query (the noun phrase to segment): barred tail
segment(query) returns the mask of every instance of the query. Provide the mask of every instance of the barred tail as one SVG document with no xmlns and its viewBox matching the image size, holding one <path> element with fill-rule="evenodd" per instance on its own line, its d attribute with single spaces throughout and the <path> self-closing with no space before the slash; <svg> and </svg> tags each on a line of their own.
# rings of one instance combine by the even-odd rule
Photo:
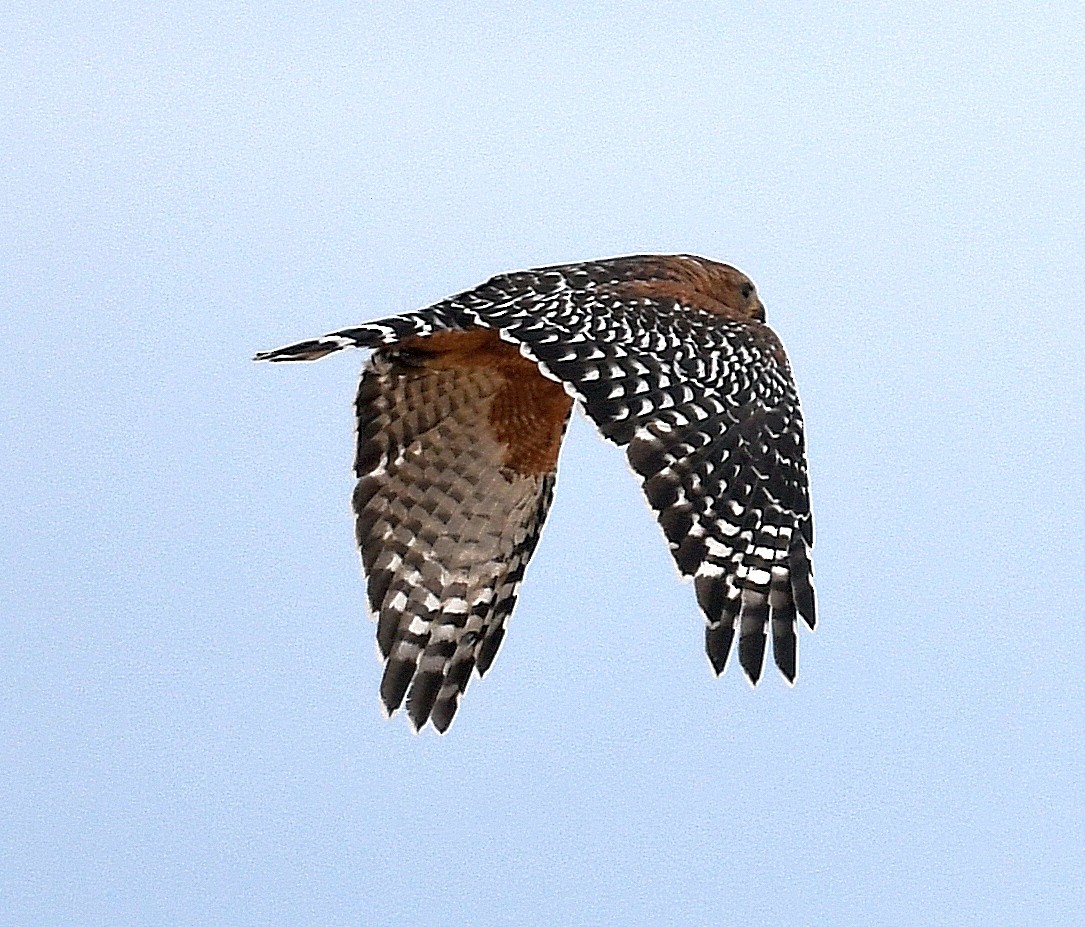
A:
<svg viewBox="0 0 1085 927">
<path fill-rule="evenodd" d="M 459 327 L 443 313 L 433 308 L 367 323 L 359 327 L 347 329 L 272 350 L 257 353 L 253 359 L 257 361 L 313 361 L 345 348 L 373 349 L 392 344 L 409 337 L 430 335 L 435 332 L 453 329 Z"/>
</svg>

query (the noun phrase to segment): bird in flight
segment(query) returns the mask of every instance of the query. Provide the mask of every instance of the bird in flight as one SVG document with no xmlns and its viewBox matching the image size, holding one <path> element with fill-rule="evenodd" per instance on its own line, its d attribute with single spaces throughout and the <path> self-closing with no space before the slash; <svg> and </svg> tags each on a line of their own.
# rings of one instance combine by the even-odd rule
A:
<svg viewBox="0 0 1085 927">
<path fill-rule="evenodd" d="M 553 496 L 559 450 L 575 400 L 606 438 L 623 448 L 659 521 L 680 574 L 691 578 L 704 617 L 707 656 L 717 676 L 724 671 L 736 632 L 739 662 L 753 685 L 761 675 L 769 626 L 775 664 L 790 683 L 797 670 L 796 616 L 815 627 L 811 556 L 813 537 L 802 416 L 790 366 L 752 282 L 734 267 L 692 255 L 637 255 L 505 273 L 425 308 L 255 355 L 258 361 L 311 361 L 349 346 L 372 350 L 357 390 L 356 487 L 353 494 L 356 535 L 385 668 L 379 692 L 390 715 L 404 703 L 415 731 L 429 722 L 442 734 L 450 726 L 473 670 L 483 676 L 494 660 Z"/>
</svg>

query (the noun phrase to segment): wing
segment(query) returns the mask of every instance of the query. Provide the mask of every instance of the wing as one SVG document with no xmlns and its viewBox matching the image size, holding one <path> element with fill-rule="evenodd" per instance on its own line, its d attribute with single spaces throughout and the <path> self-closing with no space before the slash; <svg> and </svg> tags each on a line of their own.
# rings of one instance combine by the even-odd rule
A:
<svg viewBox="0 0 1085 927">
<path fill-rule="evenodd" d="M 739 661 L 754 684 L 762 672 L 766 627 L 772 623 L 775 663 L 790 682 L 796 677 L 796 613 L 814 627 L 815 605 L 809 552 L 813 539 L 801 411 L 787 359 L 775 333 L 757 321 L 731 319 L 682 305 L 676 298 L 635 296 L 621 290 L 593 285 L 591 264 L 533 274 L 527 283 L 510 274 L 442 305 L 466 322 L 494 327 L 574 394 L 605 437 L 626 448 L 628 457 L 658 518 L 681 574 L 694 577 L 697 600 L 707 620 L 706 650 L 717 674 L 724 670 L 736 628 L 739 635 Z M 517 298 L 523 289 L 531 289 L 531 300 Z"/>
<path fill-rule="evenodd" d="M 762 672 L 767 627 L 772 623 L 774 660 L 789 681 L 797 671 L 796 616 L 815 626 L 815 600 L 810 552 L 814 541 L 801 410 L 787 358 L 775 334 L 755 316 L 729 314 L 727 296 L 702 275 L 734 270 L 696 257 L 630 257 L 500 275 L 480 286 L 422 310 L 258 355 L 271 361 L 312 359 L 342 348 L 433 342 L 484 329 L 517 347 L 532 375 L 521 371 L 510 379 L 527 385 L 496 440 L 507 452 L 526 432 L 507 423 L 531 419 L 540 398 L 548 421 L 565 423 L 569 410 L 561 388 L 541 377 L 532 365 L 577 398 L 604 436 L 623 447 L 661 524 L 680 573 L 694 578 L 697 600 L 706 618 L 706 649 L 715 672 L 723 672 L 737 629 L 740 664 L 755 684 Z M 398 705 L 413 678 L 423 724 L 429 688 L 461 692 L 471 670 L 447 668 L 436 683 L 425 654 L 434 634 L 413 642 L 399 627 L 427 629 L 431 621 L 399 609 L 414 587 L 405 579 L 392 592 L 392 576 L 413 576 L 421 567 L 402 568 L 402 551 L 394 571 L 378 563 L 379 550 L 414 536 L 383 519 L 388 537 L 374 536 L 361 515 L 358 530 L 375 610 L 380 613 L 382 647 L 389 658 L 384 687 L 386 703 Z M 502 535 L 502 555 L 525 565 L 546 512 L 553 470 L 533 464 L 511 476 L 496 505 L 522 527 L 508 538 Z M 394 448 L 374 433 L 372 471 L 363 468 L 364 420 L 360 428 L 359 487 L 391 483 L 392 462 L 403 456 L 405 437 Z M 479 472 L 491 473 L 498 450 L 463 448 Z M 487 522 L 481 498 L 464 515 L 465 531 Z M 369 378 L 392 377 L 393 354 L 376 357 Z M 407 418 L 414 413 L 367 403 L 363 414 Z M 374 503 L 363 501 L 363 517 L 375 519 L 393 490 Z M 526 515 L 529 483 L 537 501 L 533 523 Z M 482 646 L 471 657 L 483 671 L 489 662 Z M 451 430 L 475 427 L 449 412 Z M 505 365 L 512 372 L 516 349 L 506 346 Z M 542 441 L 556 459 L 559 437 Z M 394 659 L 400 635 L 405 641 L 402 660 Z M 469 420 L 479 422 L 495 414 L 478 411 Z"/>
<path fill-rule="evenodd" d="M 380 696 L 391 713 L 406 699 L 408 714 L 416 730 L 430 720 L 441 733 L 449 727 L 474 667 L 481 675 L 492 665 L 528 562 L 535 548 L 553 495 L 557 455 L 572 401 L 510 347 L 488 332 L 411 339 L 373 354 L 364 370 L 357 397 L 358 430 L 355 493 L 356 533 L 368 586 L 368 602 L 378 621 L 378 644 L 386 662 Z"/>
</svg>

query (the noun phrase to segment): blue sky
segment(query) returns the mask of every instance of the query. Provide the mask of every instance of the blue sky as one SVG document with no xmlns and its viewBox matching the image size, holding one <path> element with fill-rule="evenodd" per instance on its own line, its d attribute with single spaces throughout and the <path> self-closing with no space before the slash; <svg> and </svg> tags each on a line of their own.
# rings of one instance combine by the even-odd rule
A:
<svg viewBox="0 0 1085 927">
<path fill-rule="evenodd" d="M 1084 674 L 1085 324 L 1085 15 L 1079 3 L 655 4 L 14 3 L 0 14 L 0 334 L 7 349 L 0 370 L 0 635 L 0 924 L 556 924 L 1009 925 L 1071 922 L 1085 906 Z M 702 652 L 702 620 L 620 455 L 581 420 L 570 430 L 552 515 L 492 674 L 472 684 L 449 736 L 416 735 L 378 710 L 379 670 L 350 528 L 351 400 L 362 354 L 284 368 L 250 363 L 254 351 L 425 304 L 503 270 L 636 251 L 690 251 L 737 264 L 753 277 L 790 354 L 805 405 L 817 531 L 818 631 L 801 635 L 798 686 L 769 673 L 755 692 L 731 669 L 716 681 Z"/>
</svg>

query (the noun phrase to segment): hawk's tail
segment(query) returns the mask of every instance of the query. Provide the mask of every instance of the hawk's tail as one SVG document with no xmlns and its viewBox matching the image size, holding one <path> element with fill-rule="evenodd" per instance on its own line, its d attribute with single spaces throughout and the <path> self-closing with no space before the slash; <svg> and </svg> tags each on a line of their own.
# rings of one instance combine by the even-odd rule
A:
<svg viewBox="0 0 1085 927">
<path fill-rule="evenodd" d="M 318 359 L 345 348 L 375 349 L 398 342 L 409 337 L 430 335 L 438 331 L 447 330 L 458 327 L 435 308 L 375 321 L 355 328 L 347 329 L 325 335 L 318 338 L 299 342 L 276 349 L 257 353 L 253 359 L 257 361 L 309 361 Z"/>
</svg>

